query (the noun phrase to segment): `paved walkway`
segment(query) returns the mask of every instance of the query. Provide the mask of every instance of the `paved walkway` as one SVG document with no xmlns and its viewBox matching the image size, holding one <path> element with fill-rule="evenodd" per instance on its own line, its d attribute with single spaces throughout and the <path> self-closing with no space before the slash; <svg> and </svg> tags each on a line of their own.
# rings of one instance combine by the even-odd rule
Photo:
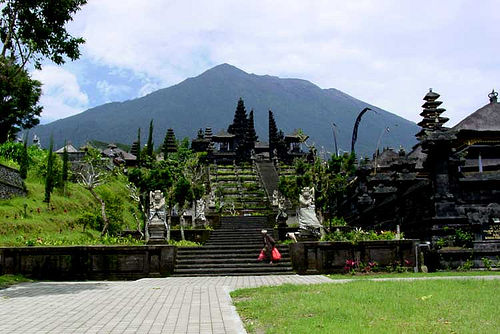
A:
<svg viewBox="0 0 500 334">
<path fill-rule="evenodd" d="M 254 287 L 266 285 L 277 285 L 285 283 L 302 284 L 333 282 L 328 278 L 320 276 L 277 275 L 273 276 L 207 277 L 180 277 L 149 279 L 127 282 L 47 282 L 25 283 L 0 291 L 0 333 L 38 333 L 167 333 L 245 333 L 242 323 L 230 299 L 229 292 L 237 288 Z"/>
<path fill-rule="evenodd" d="M 274 276 L 206 277 L 180 277 L 149 279 L 127 282 L 47 282 L 25 283 L 0 291 L 0 333 L 38 333 L 152 333 L 245 333 L 242 323 L 230 299 L 229 292 L 237 288 L 254 287 L 266 285 L 277 285 L 285 283 L 300 284 L 331 283 L 341 284 L 360 280 L 354 279 L 340 279 L 334 280 L 321 276 L 278 275 Z M 375 281 L 476 279 L 499 280 L 500 274 L 490 276 L 456 276 L 399 278 L 375 278 L 370 280 Z"/>
</svg>

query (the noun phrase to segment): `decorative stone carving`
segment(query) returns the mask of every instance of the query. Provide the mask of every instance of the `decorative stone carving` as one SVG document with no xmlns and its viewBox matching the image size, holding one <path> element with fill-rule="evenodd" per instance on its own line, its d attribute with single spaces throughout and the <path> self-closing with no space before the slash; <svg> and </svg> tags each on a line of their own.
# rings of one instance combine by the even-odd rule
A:
<svg viewBox="0 0 500 334">
<path fill-rule="evenodd" d="M 321 232 L 322 227 L 317 217 L 315 212 L 314 189 L 313 187 L 304 187 L 299 197 L 299 203 L 300 207 L 298 216 L 299 224 L 299 228 L 302 234 L 312 234 L 317 237 L 321 236 L 322 230 Z"/>
<path fill-rule="evenodd" d="M 277 207 L 278 205 L 278 200 L 279 194 L 277 190 L 274 190 L 272 196 L 272 206 Z"/>
<path fill-rule="evenodd" d="M 39 137 L 35 134 L 34 133 L 33 140 L 33 145 L 39 148 L 41 148 L 41 145 Z"/>
<path fill-rule="evenodd" d="M 208 203 L 208 208 L 211 209 L 215 209 L 216 205 L 216 198 L 215 191 L 216 190 L 212 189 L 209 196 Z"/>
<path fill-rule="evenodd" d="M 277 193 L 277 199 L 278 213 L 276 217 L 276 221 L 279 223 L 282 222 L 286 222 L 288 216 L 286 212 L 286 201 L 285 197 Z"/>
<path fill-rule="evenodd" d="M 149 238 L 148 242 L 162 242 L 166 240 L 165 233 L 168 228 L 166 221 L 165 200 L 162 191 L 158 190 L 150 191 L 150 205 L 148 226 Z"/>
<path fill-rule="evenodd" d="M 201 221 L 204 225 L 206 221 L 205 212 L 205 206 L 206 208 L 205 200 L 201 198 L 196 201 L 196 210 L 195 221 Z"/>
</svg>

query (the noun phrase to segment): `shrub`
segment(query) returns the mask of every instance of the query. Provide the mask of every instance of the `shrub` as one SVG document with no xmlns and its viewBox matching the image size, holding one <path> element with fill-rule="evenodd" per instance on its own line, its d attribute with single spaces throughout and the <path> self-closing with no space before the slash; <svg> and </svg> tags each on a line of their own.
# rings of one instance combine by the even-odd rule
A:
<svg viewBox="0 0 500 334">
<path fill-rule="evenodd" d="M 322 239 L 322 241 L 348 241 L 354 243 L 361 241 L 380 240 L 394 240 L 396 237 L 396 233 L 392 231 L 382 231 L 378 233 L 372 230 L 370 231 L 365 231 L 360 228 L 353 229 L 355 230 L 344 232 L 345 231 L 336 230 L 332 232 L 325 235 Z M 402 239 L 402 233 L 401 236 Z"/>
<path fill-rule="evenodd" d="M 86 228 L 88 228 L 99 231 L 102 230 L 103 224 L 102 215 L 101 217 L 100 213 L 94 212 L 86 212 L 76 219 L 76 224 L 82 225 L 84 232 Z"/>
<path fill-rule="evenodd" d="M 169 244 L 177 247 L 200 247 L 203 246 L 199 243 L 191 241 L 186 240 L 182 240 L 178 241 L 171 240 L 170 239 Z"/>
</svg>

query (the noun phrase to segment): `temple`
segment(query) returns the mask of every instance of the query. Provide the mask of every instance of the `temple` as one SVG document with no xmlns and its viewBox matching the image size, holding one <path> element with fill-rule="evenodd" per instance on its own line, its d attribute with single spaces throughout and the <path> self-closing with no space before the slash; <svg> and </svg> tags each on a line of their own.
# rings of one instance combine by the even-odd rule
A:
<svg viewBox="0 0 500 334">
<path fill-rule="evenodd" d="M 342 203 L 338 209 L 340 215 L 353 225 L 368 229 L 387 230 L 396 230 L 397 226 L 405 233 L 405 237 L 427 240 L 443 248 L 441 258 L 457 256 L 463 258 L 474 255 L 474 259 L 481 256 L 486 256 L 496 248 L 500 239 L 500 206 L 498 202 L 498 190 L 500 186 L 500 105 L 497 100 L 497 93 L 493 91 L 489 94 L 489 103 L 477 110 L 453 127 L 449 128 L 443 125 L 449 120 L 441 115 L 445 111 L 437 93 L 430 90 L 425 96 L 421 115 L 423 119 L 419 124 L 422 129 L 416 135 L 418 142 L 408 154 L 401 149 L 398 153 L 387 148 L 380 154 L 376 153 L 372 162 L 359 167 Z M 458 251 L 445 251 L 446 246 L 466 246 L 472 254 L 458 255 Z"/>
<path fill-rule="evenodd" d="M 212 133 L 212 128 L 199 129 L 197 137 L 192 140 L 191 145 L 192 150 L 196 152 L 207 152 L 207 157 L 209 161 L 222 164 L 233 163 L 249 162 L 253 159 L 266 160 L 277 159 L 291 164 L 295 158 L 305 157 L 307 153 L 302 150 L 301 143 L 301 138 L 296 130 L 293 134 L 284 135 L 283 131 L 277 129 L 273 113 L 269 109 L 269 143 L 259 141 L 255 130 L 254 121 L 254 113 L 252 109 L 247 116 L 244 101 L 240 98 L 238 102 L 233 121 L 226 130 L 222 129 L 214 135 Z"/>
</svg>

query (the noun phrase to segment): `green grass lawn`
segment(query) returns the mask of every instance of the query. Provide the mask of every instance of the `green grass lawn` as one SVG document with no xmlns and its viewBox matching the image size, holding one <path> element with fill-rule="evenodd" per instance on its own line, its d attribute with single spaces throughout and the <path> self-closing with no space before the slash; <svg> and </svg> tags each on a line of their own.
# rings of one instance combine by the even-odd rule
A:
<svg viewBox="0 0 500 334">
<path fill-rule="evenodd" d="M 500 275 L 500 271 L 490 271 L 478 270 L 476 271 L 449 271 L 426 273 L 416 273 L 412 272 L 400 273 L 375 273 L 355 275 L 345 274 L 337 274 L 325 275 L 332 279 L 347 279 L 366 280 L 374 278 L 405 278 L 432 277 L 455 276 L 479 276 Z"/>
<path fill-rule="evenodd" d="M 0 289 L 6 288 L 12 285 L 17 284 L 23 282 L 31 282 L 32 280 L 26 278 L 20 275 L 0 275 Z"/>
<path fill-rule="evenodd" d="M 483 280 L 458 280 L 394 281 L 379 282 L 360 280 L 345 284 L 287 285 L 238 290 L 230 293 L 247 330 L 251 333 L 498 333 L 500 326 L 500 318 L 498 314 L 498 297 L 500 293 L 500 282 Z"/>
</svg>

